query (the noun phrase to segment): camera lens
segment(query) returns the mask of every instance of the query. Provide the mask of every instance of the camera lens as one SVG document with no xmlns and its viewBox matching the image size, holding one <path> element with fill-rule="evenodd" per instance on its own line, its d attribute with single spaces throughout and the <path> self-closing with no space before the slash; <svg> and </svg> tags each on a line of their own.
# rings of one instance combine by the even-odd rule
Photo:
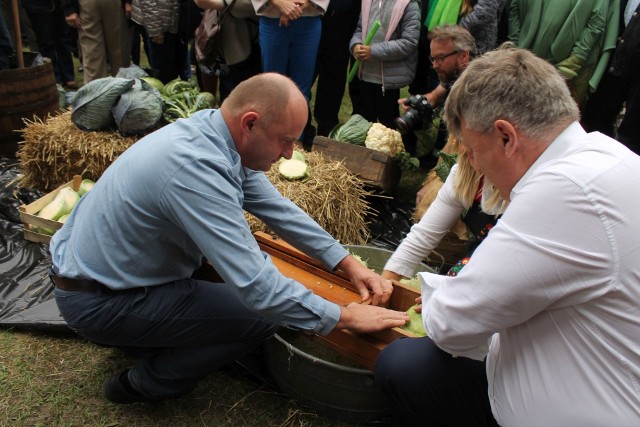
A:
<svg viewBox="0 0 640 427">
<path fill-rule="evenodd" d="M 397 129 L 401 134 L 405 134 L 409 133 L 412 129 L 419 129 L 421 124 L 421 118 L 419 112 L 414 109 L 409 109 L 405 114 L 397 118 L 395 122 Z"/>
</svg>

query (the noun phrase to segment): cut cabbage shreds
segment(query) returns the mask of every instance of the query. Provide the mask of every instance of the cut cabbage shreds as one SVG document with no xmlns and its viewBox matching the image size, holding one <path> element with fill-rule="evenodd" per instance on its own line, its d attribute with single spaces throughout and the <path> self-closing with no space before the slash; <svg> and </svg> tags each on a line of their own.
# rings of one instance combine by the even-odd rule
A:
<svg viewBox="0 0 640 427">
<path fill-rule="evenodd" d="M 410 332 L 416 336 L 422 337 L 427 335 L 424 326 L 421 313 L 416 313 L 415 309 L 417 305 L 413 305 L 415 306 L 410 307 L 407 313 L 410 319 L 408 323 L 401 328 Z"/>
<path fill-rule="evenodd" d="M 294 180 L 302 179 L 308 177 L 308 167 L 306 162 L 292 158 L 288 160 L 282 160 L 279 165 L 278 168 L 280 175 L 287 179 Z"/>
</svg>

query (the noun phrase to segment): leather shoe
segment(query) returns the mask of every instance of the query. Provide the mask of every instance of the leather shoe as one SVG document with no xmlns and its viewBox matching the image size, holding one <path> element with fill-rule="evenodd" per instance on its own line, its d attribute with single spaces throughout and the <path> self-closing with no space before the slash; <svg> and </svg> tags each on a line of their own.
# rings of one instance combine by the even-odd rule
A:
<svg viewBox="0 0 640 427">
<path fill-rule="evenodd" d="M 129 383 L 127 376 L 129 369 L 124 369 L 106 379 L 103 385 L 103 395 L 109 402 L 120 404 L 128 404 L 142 402 L 152 402 L 156 400 L 147 397 L 134 390 Z M 129 386 L 128 388 L 125 384 L 125 381 Z"/>
</svg>

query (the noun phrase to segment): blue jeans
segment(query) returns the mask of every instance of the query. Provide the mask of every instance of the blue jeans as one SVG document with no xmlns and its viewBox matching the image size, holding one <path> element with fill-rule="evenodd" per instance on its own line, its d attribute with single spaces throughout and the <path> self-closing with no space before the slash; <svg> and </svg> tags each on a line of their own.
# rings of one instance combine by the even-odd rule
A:
<svg viewBox="0 0 640 427">
<path fill-rule="evenodd" d="M 55 289 L 56 302 L 65 320 L 70 328 L 94 343 L 106 346 L 117 347 L 134 354 L 143 356 L 129 372 L 129 379 L 132 385 L 147 398 L 162 399 L 180 396 L 194 388 L 206 375 L 248 353 L 276 333 L 277 326 L 252 312 L 233 294 L 231 286 L 199 280 L 185 279 L 157 286 L 105 293 L 100 290 L 93 292 L 80 292 Z"/>
<path fill-rule="evenodd" d="M 276 72 L 290 77 L 296 84 L 308 101 L 310 99 L 315 70 L 315 65 L 321 34 L 321 16 L 314 17 L 302 17 L 290 22 L 288 26 L 280 26 L 277 18 L 260 17 L 259 28 L 259 40 L 262 58 L 262 72 Z"/>
</svg>

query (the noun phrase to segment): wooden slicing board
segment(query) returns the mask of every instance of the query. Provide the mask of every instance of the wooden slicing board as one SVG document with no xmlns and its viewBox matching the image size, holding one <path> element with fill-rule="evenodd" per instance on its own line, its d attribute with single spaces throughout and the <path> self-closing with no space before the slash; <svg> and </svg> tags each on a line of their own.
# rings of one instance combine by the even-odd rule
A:
<svg viewBox="0 0 640 427">
<path fill-rule="evenodd" d="M 309 257 L 280 239 L 257 231 L 254 235 L 262 250 L 270 255 L 273 262 L 282 274 L 299 282 L 318 295 L 336 304 L 344 306 L 353 302 L 361 303 L 361 297 L 349 280 L 347 274 L 341 271 L 330 271 L 323 267 L 321 263 Z M 312 335 L 313 339 L 330 347 L 339 353 L 368 369 L 372 369 L 379 352 L 391 342 L 402 337 L 414 337 L 411 333 L 399 328 L 392 328 L 387 330 L 366 334 L 358 334 L 344 330 L 334 330 L 326 336 Z M 420 292 L 393 280 L 394 289 L 388 308 L 400 311 L 405 311 L 414 304 Z"/>
</svg>

